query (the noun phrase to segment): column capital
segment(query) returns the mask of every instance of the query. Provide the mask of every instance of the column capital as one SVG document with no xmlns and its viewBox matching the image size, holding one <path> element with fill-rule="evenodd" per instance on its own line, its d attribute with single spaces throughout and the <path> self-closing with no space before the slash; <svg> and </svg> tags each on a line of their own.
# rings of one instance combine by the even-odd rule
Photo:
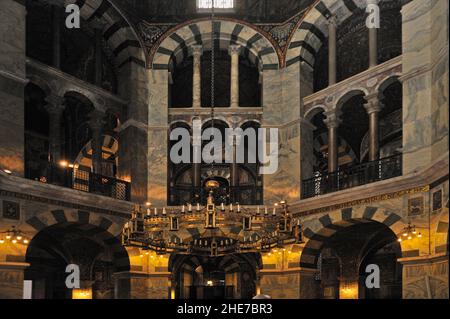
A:
<svg viewBox="0 0 450 319">
<path fill-rule="evenodd" d="M 193 56 L 201 56 L 203 53 L 203 47 L 204 46 L 196 44 L 198 45 L 192 45 L 191 48 Z"/>
<path fill-rule="evenodd" d="M 326 22 L 329 27 L 337 27 L 338 22 L 336 17 L 335 15 L 331 15 L 327 20 L 327 22 Z"/>
<path fill-rule="evenodd" d="M 48 113 L 53 114 L 58 114 L 62 113 L 65 107 L 65 98 L 55 94 L 48 95 L 45 99 L 46 104 L 44 106 Z"/>
<path fill-rule="evenodd" d="M 324 112 L 324 114 L 326 117 L 324 120 L 324 122 L 327 126 L 329 128 L 338 128 L 342 121 L 340 117 L 341 117 L 342 113 L 341 111 L 337 109 L 334 109 L 329 111 Z"/>
<path fill-rule="evenodd" d="M 365 99 L 367 103 L 364 104 L 364 106 L 368 114 L 377 113 L 381 111 L 383 107 L 383 105 L 381 102 L 377 93 L 373 93 L 373 94 L 366 95 L 364 99 Z"/>
<path fill-rule="evenodd" d="M 240 53 L 241 47 L 240 45 L 232 44 L 234 45 L 230 45 L 228 49 L 229 55 L 239 55 Z"/>
</svg>

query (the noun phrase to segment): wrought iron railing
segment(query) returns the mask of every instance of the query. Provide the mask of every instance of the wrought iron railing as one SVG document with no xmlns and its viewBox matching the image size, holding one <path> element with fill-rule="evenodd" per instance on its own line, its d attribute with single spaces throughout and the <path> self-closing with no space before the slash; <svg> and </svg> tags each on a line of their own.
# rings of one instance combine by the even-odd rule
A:
<svg viewBox="0 0 450 319">
<path fill-rule="evenodd" d="M 326 194 L 346 189 L 396 177 L 402 175 L 402 154 L 398 154 L 393 156 L 378 160 L 361 164 L 346 168 L 340 169 L 336 172 L 332 173 L 317 174 L 314 178 L 303 180 L 302 185 L 302 198 L 304 199 Z"/>
<path fill-rule="evenodd" d="M 240 186 L 221 188 L 215 190 L 213 195 L 215 199 L 215 203 L 223 203 L 227 205 L 231 203 L 239 203 L 243 205 L 262 205 L 263 201 L 263 190 L 261 186 L 245 185 Z M 197 203 L 205 204 L 208 196 L 207 190 L 203 188 L 196 188 L 189 185 L 178 185 L 169 188 L 169 205 L 182 205 L 188 203 Z"/>
<path fill-rule="evenodd" d="M 121 200 L 130 201 L 131 184 L 129 182 L 117 179 L 116 178 L 102 175 L 69 167 L 64 167 L 50 163 L 46 164 L 39 177 L 35 179 L 41 182 L 74 189 L 82 191 L 101 195 Z"/>
</svg>

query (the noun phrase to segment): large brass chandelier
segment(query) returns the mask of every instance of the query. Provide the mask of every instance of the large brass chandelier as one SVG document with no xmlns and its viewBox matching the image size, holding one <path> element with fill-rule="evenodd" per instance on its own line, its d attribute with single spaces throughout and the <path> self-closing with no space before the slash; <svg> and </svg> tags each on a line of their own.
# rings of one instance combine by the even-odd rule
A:
<svg viewBox="0 0 450 319">
<path fill-rule="evenodd" d="M 300 221 L 289 213 L 287 202 L 283 201 L 275 205 L 270 213 L 266 206 L 262 209 L 258 206 L 252 209 L 242 207 L 238 204 L 234 206 L 215 205 L 213 198 L 214 189 L 209 189 L 209 194 L 206 206 L 191 205 L 174 208 L 153 209 L 145 206 L 136 205 L 130 221 L 125 224 L 122 235 L 122 241 L 124 246 L 132 246 L 154 251 L 159 254 L 173 253 L 217 256 L 236 253 L 257 252 L 268 252 L 272 249 L 302 242 Z"/>
<path fill-rule="evenodd" d="M 259 206 L 253 209 L 241 207 L 237 202 L 226 207 L 222 202 L 218 207 L 214 201 L 214 193 L 218 191 L 220 184 L 217 180 L 211 179 L 204 184 L 208 194 L 206 206 L 202 207 L 199 203 L 184 205 L 180 208 L 158 208 L 136 205 L 133 212 L 131 220 L 125 224 L 122 235 L 122 243 L 126 246 L 132 246 L 154 251 L 159 254 L 173 253 L 217 256 L 236 253 L 257 252 L 268 252 L 274 248 L 301 242 L 301 227 L 299 219 L 293 218 L 289 212 L 286 200 L 275 204 L 270 214 L 266 206 L 262 212 Z M 211 116 L 212 129 L 214 128 L 215 84 L 215 66 L 214 1 L 212 1 L 211 30 Z M 214 170 L 214 162 L 210 167 Z"/>
</svg>

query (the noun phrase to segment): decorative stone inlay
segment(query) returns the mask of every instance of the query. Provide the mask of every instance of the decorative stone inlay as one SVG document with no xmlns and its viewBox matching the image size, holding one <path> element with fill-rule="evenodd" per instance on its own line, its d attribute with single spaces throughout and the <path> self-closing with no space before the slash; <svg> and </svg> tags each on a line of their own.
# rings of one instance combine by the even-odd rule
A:
<svg viewBox="0 0 450 319">
<path fill-rule="evenodd" d="M 18 220 L 20 219 L 20 207 L 19 203 L 8 201 L 3 201 L 3 218 Z"/>
</svg>

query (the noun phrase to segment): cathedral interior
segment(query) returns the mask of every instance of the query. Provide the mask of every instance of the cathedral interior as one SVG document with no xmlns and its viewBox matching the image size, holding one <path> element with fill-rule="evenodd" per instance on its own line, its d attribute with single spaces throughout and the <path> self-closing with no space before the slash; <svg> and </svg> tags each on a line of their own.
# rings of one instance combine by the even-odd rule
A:
<svg viewBox="0 0 450 319">
<path fill-rule="evenodd" d="M 449 299 L 449 117 L 448 0 L 213 0 L 164 0 L 0 0 L 0 299 L 251 299 L 259 296 L 275 299 Z M 244 150 L 243 160 L 212 162 L 192 159 L 207 143 L 193 133 L 208 134 L 212 129 L 224 133 L 219 152 Z M 278 163 L 274 173 L 262 174 L 267 163 L 252 160 L 250 154 L 268 151 L 269 133 L 276 130 Z M 174 130 L 190 132 L 188 161 L 173 162 L 171 150 L 182 140 L 171 138 Z M 229 129 L 256 133 L 227 141 Z M 74 287 L 67 284 L 67 276 L 77 274 Z M 379 26 L 367 26 L 373 13 Z M 375 273 L 377 286 L 366 284 Z M 252 147 L 251 138 L 264 142 Z M 74 265 L 78 271 L 67 272 Z"/>
</svg>

